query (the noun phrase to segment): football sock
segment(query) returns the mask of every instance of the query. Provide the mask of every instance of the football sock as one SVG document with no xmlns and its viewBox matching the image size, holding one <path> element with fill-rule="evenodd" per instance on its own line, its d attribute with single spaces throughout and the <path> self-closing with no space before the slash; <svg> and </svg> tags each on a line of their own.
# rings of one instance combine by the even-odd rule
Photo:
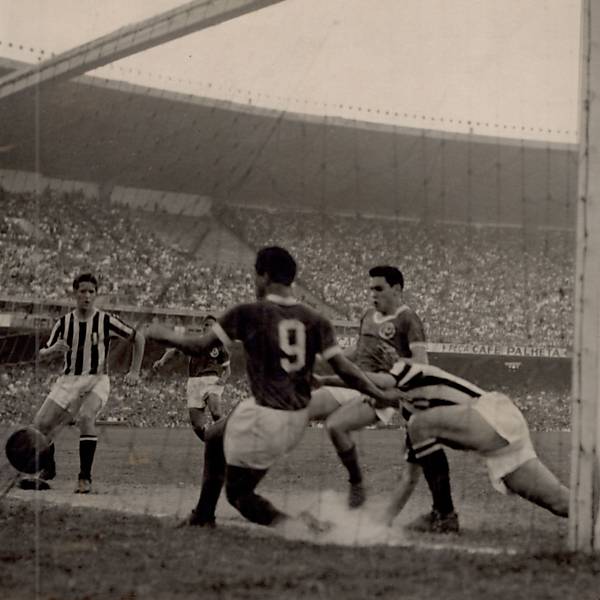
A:
<svg viewBox="0 0 600 600">
<path fill-rule="evenodd" d="M 194 434 L 202 441 L 206 440 L 205 439 L 205 428 L 203 427 L 193 427 Z"/>
<path fill-rule="evenodd" d="M 454 507 L 451 492 L 449 466 L 445 452 L 441 449 L 424 456 L 418 459 L 418 464 L 421 466 L 433 498 L 433 509 L 437 511 L 442 515 L 446 515 L 454 511 Z"/>
<path fill-rule="evenodd" d="M 362 483 L 362 475 L 358 460 L 356 446 L 354 445 L 350 448 L 343 451 L 338 451 L 338 455 L 341 461 L 346 468 L 349 474 L 349 481 L 352 485 Z"/>
<path fill-rule="evenodd" d="M 89 435 L 81 435 L 79 445 L 80 467 L 79 479 L 82 479 L 91 481 L 91 471 L 97 444 L 97 436 Z"/>
<path fill-rule="evenodd" d="M 205 442 L 204 463 L 202 487 L 200 496 L 195 511 L 197 518 L 202 522 L 207 522 L 214 521 L 216 508 L 221 491 L 224 483 L 226 466 L 223 445 L 223 432 L 214 432 Z"/>
<path fill-rule="evenodd" d="M 46 469 L 51 470 L 55 469 L 56 465 L 55 464 L 55 447 L 54 442 L 51 442 L 48 447 L 47 453 L 45 457 L 44 463 L 42 467 Z"/>
</svg>

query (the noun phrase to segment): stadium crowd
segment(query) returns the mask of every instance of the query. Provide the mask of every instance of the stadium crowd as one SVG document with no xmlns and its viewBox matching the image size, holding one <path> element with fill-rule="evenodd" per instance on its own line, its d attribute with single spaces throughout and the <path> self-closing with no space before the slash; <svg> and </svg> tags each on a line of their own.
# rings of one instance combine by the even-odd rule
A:
<svg viewBox="0 0 600 600">
<path fill-rule="evenodd" d="M 573 300 L 574 238 L 572 232 L 500 227 L 482 227 L 454 224 L 430 224 L 359 217 L 338 217 L 325 214 L 269 211 L 236 207 L 223 209 L 220 217 L 253 246 L 274 243 L 285 244 L 299 259 L 301 280 L 328 303 L 340 307 L 352 321 L 358 319 L 369 301 L 365 275 L 373 264 L 391 263 L 400 266 L 405 275 L 407 300 L 417 311 L 426 325 L 430 340 L 444 342 L 493 342 L 521 344 L 544 344 L 567 347 L 571 344 Z"/>
<path fill-rule="evenodd" d="M 415 308 L 426 325 L 429 340 L 438 342 L 528 344 L 570 347 L 572 337 L 574 240 L 571 232 L 516 228 L 415 222 L 219 206 L 218 219 L 253 247 L 274 243 L 285 245 L 299 258 L 299 284 L 355 322 L 369 303 L 366 274 L 371 265 L 388 262 L 399 266 L 406 276 L 406 301 Z M 3 192 L 0 225 L 0 251 L 3 257 L 0 284 L 4 296 L 65 299 L 74 273 L 87 268 L 99 274 L 104 305 L 128 304 L 148 308 L 180 308 L 219 312 L 230 305 L 253 296 L 252 275 L 241 265 L 202 264 L 181 248 L 167 244 L 153 231 L 151 219 L 141 217 L 128 207 L 95 201 L 78 192 L 57 192 L 47 189 L 41 194 Z"/>
<path fill-rule="evenodd" d="M 156 374 L 145 370 L 139 384 L 133 387 L 124 384 L 122 374 L 111 375 L 111 392 L 107 406 L 100 416 L 100 420 L 106 423 L 121 424 L 131 427 L 188 427 L 189 423 L 185 391 L 186 378 L 183 372 Z M 0 423 L 6 426 L 30 422 L 49 390 L 59 371 L 56 367 L 28 365 L 0 366 Z M 570 428 L 570 399 L 568 390 L 548 389 L 531 389 L 503 389 L 513 398 L 526 417 L 532 430 L 541 431 L 565 430 Z M 225 387 L 223 405 L 226 413 L 250 392 L 245 377 L 231 379 Z M 400 423 L 400 416 L 390 424 L 394 427 Z"/>
<path fill-rule="evenodd" d="M 238 268 L 202 265 L 190 270 L 190 254 L 179 247 L 165 244 L 152 228 L 150 220 L 142 218 L 126 206 L 98 202 L 78 192 L 57 192 L 47 189 L 41 194 L 3 192 L 0 222 L 0 251 L 2 255 L 0 286 L 3 295 L 55 299 L 64 299 L 70 291 L 74 273 L 89 270 L 97 274 L 101 284 L 101 293 L 105 304 L 126 304 L 139 306 L 207 310 L 217 307 L 221 309 L 239 300 L 244 295 L 251 297 L 252 287 L 249 275 Z M 156 214 L 156 221 L 160 221 L 162 215 Z"/>
</svg>

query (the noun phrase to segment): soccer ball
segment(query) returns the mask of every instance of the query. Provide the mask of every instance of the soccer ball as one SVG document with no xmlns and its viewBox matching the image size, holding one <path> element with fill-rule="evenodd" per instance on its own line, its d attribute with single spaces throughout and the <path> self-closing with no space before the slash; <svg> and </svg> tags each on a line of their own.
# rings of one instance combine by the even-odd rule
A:
<svg viewBox="0 0 600 600">
<path fill-rule="evenodd" d="M 11 465 L 20 472 L 31 474 L 36 473 L 43 468 L 48 457 L 50 446 L 48 439 L 40 431 L 33 427 L 29 426 L 15 431 L 11 434 L 6 443 L 5 448 L 6 455 Z"/>
</svg>

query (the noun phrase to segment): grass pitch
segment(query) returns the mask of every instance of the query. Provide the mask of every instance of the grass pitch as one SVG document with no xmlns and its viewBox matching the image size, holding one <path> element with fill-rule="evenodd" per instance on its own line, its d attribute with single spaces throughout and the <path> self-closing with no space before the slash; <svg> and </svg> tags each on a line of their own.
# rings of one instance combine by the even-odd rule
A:
<svg viewBox="0 0 600 600">
<path fill-rule="evenodd" d="M 398 430 L 368 430 L 356 435 L 370 495 L 366 508 L 350 512 L 344 506 L 346 486 L 344 473 L 323 429 L 310 428 L 299 448 L 273 468 L 260 487 L 263 493 L 292 513 L 310 506 L 316 514 L 336 521 L 335 534 L 317 539 L 288 530 L 282 537 L 246 523 L 223 499 L 218 509 L 219 528 L 213 531 L 172 528 L 193 506 L 197 498 L 202 464 L 201 445 L 189 429 L 132 429 L 109 427 L 102 430 L 94 472 L 96 493 L 83 497 L 72 493 L 78 471 L 77 430 L 67 430 L 57 441 L 58 476 L 50 492 L 11 491 L 0 506 L 0 593 L 3 598 L 346 598 L 503 598 L 574 598 L 597 600 L 600 581 L 600 558 L 579 557 L 565 552 L 566 522 L 517 498 L 500 496 L 491 488 L 482 462 L 472 455 L 449 451 L 454 494 L 463 532 L 458 536 L 414 536 L 403 531 L 402 524 L 430 507 L 427 489 L 423 482 L 391 531 L 373 532 L 369 518 L 382 505 L 400 470 L 402 433 Z M 539 453 L 564 482 L 568 481 L 569 437 L 565 432 L 539 433 L 533 438 Z M 3 443 L 10 430 L 3 429 L 0 438 Z"/>
</svg>

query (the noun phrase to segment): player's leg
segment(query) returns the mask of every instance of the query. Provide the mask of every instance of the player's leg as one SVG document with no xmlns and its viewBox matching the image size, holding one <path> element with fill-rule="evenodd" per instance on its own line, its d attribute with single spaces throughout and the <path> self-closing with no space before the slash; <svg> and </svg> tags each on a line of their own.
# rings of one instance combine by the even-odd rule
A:
<svg viewBox="0 0 600 600">
<path fill-rule="evenodd" d="M 227 465 L 226 478 L 226 491 L 229 502 L 245 517 L 253 522 L 268 526 L 276 526 L 288 517 L 276 508 L 266 499 L 255 493 L 255 488 L 271 466 L 280 458 L 295 448 L 300 441 L 308 423 L 308 410 L 278 410 L 256 404 L 254 398 L 248 398 L 237 405 L 230 415 L 224 441 L 224 448 Z"/>
<path fill-rule="evenodd" d="M 569 509 L 569 491 L 547 467 L 537 457 L 531 459 L 503 478 L 503 482 L 510 490 L 535 504 L 544 508 L 561 517 L 568 517 Z"/>
<path fill-rule="evenodd" d="M 75 493 L 90 493 L 92 488 L 92 469 L 97 445 L 98 437 L 96 423 L 97 416 L 104 405 L 103 398 L 94 392 L 90 392 L 82 403 L 79 413 L 77 423 L 80 430 L 79 449 L 80 468 L 78 476 L 78 483 Z"/>
<path fill-rule="evenodd" d="M 197 505 L 189 517 L 183 524 L 196 526 L 215 527 L 215 514 L 218 501 L 225 479 L 226 466 L 223 442 L 227 419 L 223 419 L 206 429 L 204 457 L 204 463 L 201 493 Z"/>
<path fill-rule="evenodd" d="M 218 393 L 213 391 L 209 393 L 206 401 L 208 409 L 214 422 L 218 421 L 222 416 L 222 409 L 221 404 L 222 392 Z"/>
<path fill-rule="evenodd" d="M 450 406 L 431 409 L 414 414 L 408 423 L 408 434 L 416 460 L 422 469 L 432 495 L 433 503 L 432 511 L 413 522 L 408 528 L 423 531 L 430 531 L 442 533 L 451 533 L 458 532 L 459 526 L 452 499 L 448 463 L 446 454 L 439 446 L 440 441 L 455 448 L 476 450 L 482 452 L 489 451 L 503 447 L 508 444 L 480 414 L 469 406 Z"/>
<path fill-rule="evenodd" d="M 359 399 L 342 406 L 328 417 L 325 423 L 328 433 L 342 463 L 348 472 L 350 485 L 349 498 L 349 506 L 355 509 L 364 503 L 366 496 L 364 491 L 362 474 L 358 460 L 356 445 L 350 436 L 350 432 L 366 427 L 377 422 L 377 416 L 374 409 L 367 403 Z"/>
<path fill-rule="evenodd" d="M 40 478 L 47 481 L 54 479 L 56 477 L 55 446 L 54 441 L 61 429 L 71 421 L 72 417 L 71 413 L 54 399 L 48 396 L 36 414 L 33 421 L 33 426 L 44 434 L 48 439 L 50 443 L 45 462 L 39 474 Z"/>
<path fill-rule="evenodd" d="M 408 433 L 416 457 L 424 456 L 438 449 L 439 440 L 443 440 L 454 447 L 466 450 L 472 450 L 480 452 L 491 452 L 508 445 L 507 440 L 500 436 L 494 428 L 470 405 L 454 405 L 432 408 L 416 413 L 411 417 L 408 423 Z"/>
<path fill-rule="evenodd" d="M 188 411 L 190 423 L 195 434 L 201 441 L 205 441 L 206 414 L 205 416 L 206 411 L 205 408 L 190 407 Z"/>
<path fill-rule="evenodd" d="M 196 436 L 203 442 L 205 438 L 206 418 L 206 406 L 207 392 L 205 378 L 201 377 L 191 377 L 187 379 L 186 390 L 186 395 L 188 411 L 191 425 Z"/>
<path fill-rule="evenodd" d="M 408 422 L 408 437 L 412 447 L 410 451 L 414 459 L 422 468 L 433 498 L 433 507 L 431 512 L 420 517 L 409 526 L 410 529 L 443 533 L 456 533 L 459 528 L 457 515 L 454 510 L 451 492 L 448 461 L 445 453 L 439 446 L 440 442 L 458 449 L 486 452 L 496 450 L 507 445 L 507 441 L 499 435 L 493 427 L 476 411 L 469 406 L 449 406 L 430 409 L 414 414 Z"/>
<path fill-rule="evenodd" d="M 268 469 L 255 469 L 231 465 L 227 465 L 226 472 L 226 491 L 228 502 L 250 521 L 265 526 L 276 526 L 289 517 L 279 510 L 265 498 L 255 492 L 255 488 L 267 473 Z"/>
<path fill-rule="evenodd" d="M 421 515 L 407 525 L 407 528 L 416 531 L 438 533 L 459 533 L 459 521 L 453 502 L 450 478 L 449 465 L 446 453 L 440 448 L 435 451 L 421 458 L 418 462 L 427 483 L 432 499 L 432 507 L 429 512 Z"/>
<path fill-rule="evenodd" d="M 340 407 L 340 402 L 334 391 L 334 388 L 322 387 L 312 391 L 311 398 L 308 408 L 309 414 L 309 420 L 321 420 L 326 418 Z"/>
</svg>

